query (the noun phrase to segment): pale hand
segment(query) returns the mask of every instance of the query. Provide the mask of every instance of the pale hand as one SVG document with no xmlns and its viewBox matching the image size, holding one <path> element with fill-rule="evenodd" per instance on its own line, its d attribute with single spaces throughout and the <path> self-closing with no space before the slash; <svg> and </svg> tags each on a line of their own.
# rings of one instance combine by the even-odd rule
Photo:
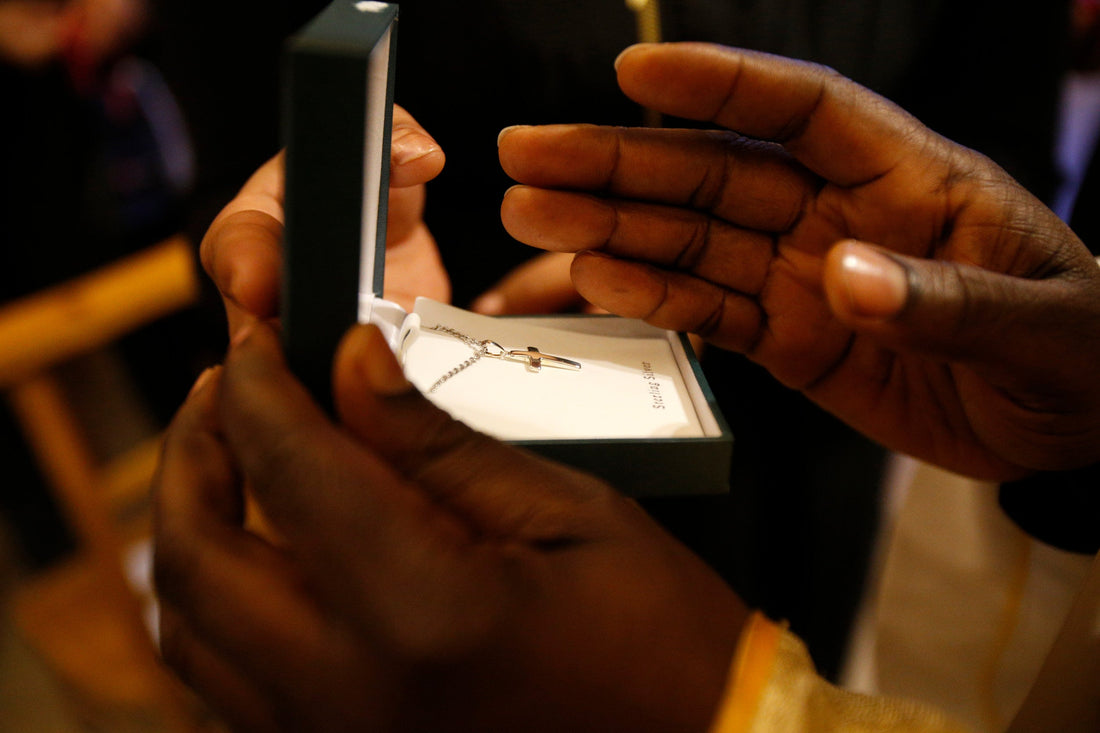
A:
<svg viewBox="0 0 1100 733">
<path fill-rule="evenodd" d="M 284 214 L 284 155 L 280 153 L 258 169 L 211 225 L 201 245 L 201 260 L 223 298 L 231 337 L 250 316 L 265 319 L 277 317 Z M 386 259 L 385 297 L 410 310 L 416 297 L 421 295 L 444 303 L 450 300 L 450 284 L 434 239 L 422 218 L 425 196 L 424 183 L 437 176 L 445 164 L 442 150 L 404 109 L 394 106 Z"/>
</svg>

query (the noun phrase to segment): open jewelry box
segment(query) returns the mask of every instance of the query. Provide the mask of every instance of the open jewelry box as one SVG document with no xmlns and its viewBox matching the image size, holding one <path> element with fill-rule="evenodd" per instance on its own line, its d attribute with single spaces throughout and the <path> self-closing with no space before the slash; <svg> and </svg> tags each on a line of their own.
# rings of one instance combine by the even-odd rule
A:
<svg viewBox="0 0 1100 733">
<path fill-rule="evenodd" d="M 397 21 L 396 4 L 336 0 L 288 42 L 284 115 L 286 154 L 285 242 L 282 303 L 283 341 L 291 367 L 322 405 L 331 405 L 331 363 L 338 342 L 354 321 L 378 324 L 403 364 L 409 379 L 440 407 L 482 432 L 602 476 L 627 494 L 636 496 L 719 493 L 727 490 L 732 437 L 715 403 L 690 345 L 683 336 L 633 320 L 608 316 L 488 317 L 420 298 L 411 314 L 382 298 Z"/>
</svg>

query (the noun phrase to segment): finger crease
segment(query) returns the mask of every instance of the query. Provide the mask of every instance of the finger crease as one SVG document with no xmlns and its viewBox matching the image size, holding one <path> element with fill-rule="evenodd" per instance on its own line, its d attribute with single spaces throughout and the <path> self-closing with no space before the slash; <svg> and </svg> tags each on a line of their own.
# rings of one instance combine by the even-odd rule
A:
<svg viewBox="0 0 1100 733">
<path fill-rule="evenodd" d="M 718 331 L 723 319 L 727 295 L 723 292 L 715 307 L 697 327 L 691 331 L 705 338 Z"/>
<path fill-rule="evenodd" d="M 826 85 L 822 79 L 818 87 L 817 94 L 812 103 L 804 115 L 797 117 L 777 132 L 774 141 L 786 145 L 797 142 L 808 130 L 814 118 L 822 106 L 828 94 Z"/>
<path fill-rule="evenodd" d="M 673 263 L 674 268 L 684 271 L 694 271 L 703 258 L 709 242 L 712 224 L 711 220 L 708 216 L 697 223 L 687 241 L 680 250 Z"/>
<path fill-rule="evenodd" d="M 727 107 L 732 104 L 743 73 L 744 60 L 739 58 L 736 70 L 732 75 L 731 79 L 724 97 L 719 103 L 714 111 L 707 120 L 711 122 L 716 122 Z"/>
<path fill-rule="evenodd" d="M 846 342 L 843 350 L 813 378 L 809 382 L 803 386 L 796 386 L 797 389 L 808 394 L 822 384 L 838 370 L 850 356 L 855 342 L 855 334 L 850 334 Z"/>
<path fill-rule="evenodd" d="M 806 214 L 808 209 L 817 202 L 819 195 L 826 185 L 825 179 L 815 178 L 812 190 L 802 192 L 800 203 L 792 214 L 790 220 L 783 226 L 778 228 L 777 233 L 783 234 L 792 232 L 799 224 Z M 777 250 L 776 239 L 773 236 L 773 256 Z"/>
<path fill-rule="evenodd" d="M 611 221 L 610 230 L 608 234 L 600 248 L 607 248 L 615 241 L 621 225 L 621 215 L 617 206 L 609 206 L 611 213 Z"/>
<path fill-rule="evenodd" d="M 708 165 L 699 183 L 691 193 L 688 202 L 693 208 L 706 211 L 713 211 L 721 200 L 722 194 L 729 182 L 732 156 L 728 151 L 722 157 L 721 169 L 715 174 L 715 169 Z"/>
<path fill-rule="evenodd" d="M 621 128 L 615 131 L 613 138 L 615 143 L 609 168 L 609 173 L 602 190 L 605 194 L 610 193 L 614 190 L 615 186 L 616 177 L 620 167 L 622 159 L 622 150 L 624 130 Z"/>
<path fill-rule="evenodd" d="M 668 300 L 669 294 L 669 284 L 667 278 L 661 278 L 662 292 L 655 305 L 646 316 L 642 319 L 647 321 L 655 315 L 665 304 Z"/>
<path fill-rule="evenodd" d="M 771 243 L 772 253 L 769 266 L 764 278 L 764 284 L 754 302 L 758 310 L 760 321 L 753 337 L 747 344 L 743 353 L 750 358 L 757 350 L 767 334 L 770 333 L 770 318 L 766 309 L 761 305 L 767 298 L 768 284 L 772 282 L 772 278 L 774 274 L 774 265 L 779 259 L 779 237 L 771 237 Z"/>
</svg>

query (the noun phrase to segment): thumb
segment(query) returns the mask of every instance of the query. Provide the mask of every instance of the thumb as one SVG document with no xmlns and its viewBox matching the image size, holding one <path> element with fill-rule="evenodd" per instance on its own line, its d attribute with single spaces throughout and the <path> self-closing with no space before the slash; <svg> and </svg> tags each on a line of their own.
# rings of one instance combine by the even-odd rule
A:
<svg viewBox="0 0 1100 733">
<path fill-rule="evenodd" d="M 1034 280 L 1010 276 L 962 263 L 909 257 L 851 239 L 837 244 L 827 255 L 824 272 L 824 290 L 834 315 L 849 327 L 901 351 L 917 352 L 936 359 L 1010 369 L 1018 376 L 1048 367 L 1051 354 L 1035 347 L 1045 341 L 1054 349 L 1065 349 L 1064 329 L 1073 296 L 1055 280 Z"/>
<path fill-rule="evenodd" d="M 338 414 L 346 430 L 440 502 L 456 510 L 486 533 L 531 540 L 558 539 L 567 534 L 581 504 L 612 492 L 598 479 L 510 446 L 471 429 L 432 404 L 408 383 L 382 334 L 372 325 L 352 327 L 338 350 L 334 370 L 334 396 Z"/>
</svg>

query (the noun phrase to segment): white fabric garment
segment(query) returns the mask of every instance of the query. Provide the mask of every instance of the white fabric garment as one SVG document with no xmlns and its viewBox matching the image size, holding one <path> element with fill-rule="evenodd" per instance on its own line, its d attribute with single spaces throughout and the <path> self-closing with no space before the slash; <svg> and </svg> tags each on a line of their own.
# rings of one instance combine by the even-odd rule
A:
<svg viewBox="0 0 1100 733">
<path fill-rule="evenodd" d="M 906 483 L 892 488 L 901 499 L 877 581 L 869 591 L 874 601 L 864 617 L 864 653 L 852 661 L 845 683 L 863 691 L 912 698 L 934 704 L 977 731 L 1003 731 L 1031 687 L 1066 614 L 1092 563 L 1092 557 L 1060 551 L 1031 539 L 1004 515 L 997 504 L 996 485 L 968 479 L 906 458 L 898 458 L 911 469 L 893 472 Z"/>
<path fill-rule="evenodd" d="M 1093 561 L 1090 573 L 1079 593 L 1041 670 L 1038 678 L 1010 728 L 1010 733 L 1042 733 L 1046 731 L 1063 733 L 1092 732 L 1100 730 L 1100 556 Z"/>
</svg>

